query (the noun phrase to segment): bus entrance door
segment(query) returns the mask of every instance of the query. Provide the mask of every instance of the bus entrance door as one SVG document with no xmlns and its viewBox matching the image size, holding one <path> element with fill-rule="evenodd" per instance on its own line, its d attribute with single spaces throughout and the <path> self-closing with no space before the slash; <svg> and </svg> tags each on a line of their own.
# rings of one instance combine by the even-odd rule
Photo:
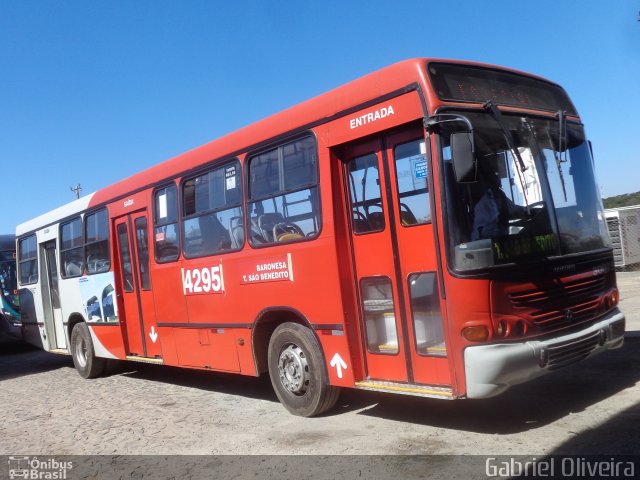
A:
<svg viewBox="0 0 640 480">
<path fill-rule="evenodd" d="M 367 378 L 373 380 L 445 387 L 445 394 L 451 382 L 446 350 L 438 284 L 437 261 L 430 206 L 425 143 L 423 129 L 417 126 L 364 142 L 356 143 L 341 148 L 339 154 L 344 162 L 343 175 L 347 197 L 347 216 L 349 220 L 353 262 L 356 275 L 358 304 Z M 440 395 L 440 390 L 436 388 L 434 395 Z"/>
<path fill-rule="evenodd" d="M 51 240 L 41 245 L 41 256 L 44 260 L 46 272 L 43 276 L 43 297 L 44 309 L 45 331 L 48 337 L 49 349 L 65 349 L 67 348 L 60 302 L 56 248 L 56 240 Z"/>
<path fill-rule="evenodd" d="M 142 210 L 119 218 L 114 220 L 118 255 L 118 262 L 116 268 L 116 280 L 119 285 L 119 311 L 125 313 L 119 316 L 124 325 L 123 332 L 125 336 L 125 348 L 128 356 L 151 358 L 162 358 L 158 331 L 156 323 L 154 303 L 149 266 L 149 245 L 148 224 L 146 211 Z"/>
</svg>

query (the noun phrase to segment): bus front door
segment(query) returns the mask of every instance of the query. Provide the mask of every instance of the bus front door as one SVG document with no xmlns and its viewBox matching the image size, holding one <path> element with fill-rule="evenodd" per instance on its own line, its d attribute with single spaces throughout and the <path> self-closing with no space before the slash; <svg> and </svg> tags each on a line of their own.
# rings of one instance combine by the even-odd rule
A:
<svg viewBox="0 0 640 480">
<path fill-rule="evenodd" d="M 116 268 L 116 277 L 118 285 L 119 311 L 124 313 L 119 315 L 123 330 L 126 352 L 128 356 L 132 356 L 159 359 L 162 355 L 158 331 L 156 323 L 154 303 L 149 266 L 149 244 L 148 223 L 146 211 L 142 210 L 116 219 L 114 221 L 117 242 L 118 260 Z"/>
<path fill-rule="evenodd" d="M 341 147 L 337 153 L 343 162 L 343 179 L 347 196 L 346 202 L 353 262 L 357 283 L 357 295 L 367 378 L 373 380 L 449 387 L 451 383 L 438 282 L 436 246 L 431 216 L 424 132 L 421 127 L 409 128 L 370 140 Z"/>
</svg>

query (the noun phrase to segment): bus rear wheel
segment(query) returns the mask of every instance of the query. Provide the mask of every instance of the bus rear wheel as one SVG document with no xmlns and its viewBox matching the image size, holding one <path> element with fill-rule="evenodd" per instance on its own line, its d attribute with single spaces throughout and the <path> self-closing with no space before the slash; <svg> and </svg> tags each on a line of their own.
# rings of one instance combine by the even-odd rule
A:
<svg viewBox="0 0 640 480">
<path fill-rule="evenodd" d="M 98 377 L 104 372 L 105 364 L 105 359 L 97 357 L 96 358 L 89 330 L 86 323 L 82 322 L 74 325 L 71 336 L 71 351 L 74 365 L 80 376 L 86 379 Z"/>
<path fill-rule="evenodd" d="M 280 401 L 288 411 L 296 415 L 307 417 L 318 415 L 333 407 L 337 401 L 339 394 L 339 388 L 330 385 L 322 351 L 319 343 L 316 337 L 310 329 L 295 323 L 284 323 L 276 328 L 270 339 L 268 353 L 268 366 L 272 385 Z"/>
</svg>

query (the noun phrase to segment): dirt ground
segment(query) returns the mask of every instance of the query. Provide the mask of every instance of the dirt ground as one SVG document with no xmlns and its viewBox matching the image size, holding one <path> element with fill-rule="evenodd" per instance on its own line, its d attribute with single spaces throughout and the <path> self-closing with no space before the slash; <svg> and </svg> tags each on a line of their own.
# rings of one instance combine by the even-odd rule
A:
<svg viewBox="0 0 640 480">
<path fill-rule="evenodd" d="M 15 345 L 0 351 L 0 404 L 3 410 L 0 425 L 0 455 L 170 454 L 372 454 L 465 454 L 491 455 L 604 454 L 636 454 L 640 449 L 640 273 L 621 276 L 622 306 L 629 320 L 629 335 L 623 347 L 514 388 L 497 398 L 479 401 L 443 401 L 345 390 L 336 408 L 320 418 L 306 419 L 292 416 L 278 403 L 267 378 L 259 379 L 149 365 L 125 364 L 101 379 L 83 380 L 74 369 L 70 358 Z"/>
</svg>

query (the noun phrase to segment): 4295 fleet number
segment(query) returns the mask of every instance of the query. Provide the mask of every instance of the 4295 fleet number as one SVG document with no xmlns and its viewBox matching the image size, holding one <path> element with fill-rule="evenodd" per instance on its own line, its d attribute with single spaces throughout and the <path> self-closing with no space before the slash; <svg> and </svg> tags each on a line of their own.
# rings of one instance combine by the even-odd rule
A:
<svg viewBox="0 0 640 480">
<path fill-rule="evenodd" d="M 205 267 L 190 269 L 182 269 L 182 279 L 183 291 L 185 295 L 216 293 L 220 293 L 224 292 L 224 283 L 223 279 L 222 264 L 217 266 Z"/>
</svg>

